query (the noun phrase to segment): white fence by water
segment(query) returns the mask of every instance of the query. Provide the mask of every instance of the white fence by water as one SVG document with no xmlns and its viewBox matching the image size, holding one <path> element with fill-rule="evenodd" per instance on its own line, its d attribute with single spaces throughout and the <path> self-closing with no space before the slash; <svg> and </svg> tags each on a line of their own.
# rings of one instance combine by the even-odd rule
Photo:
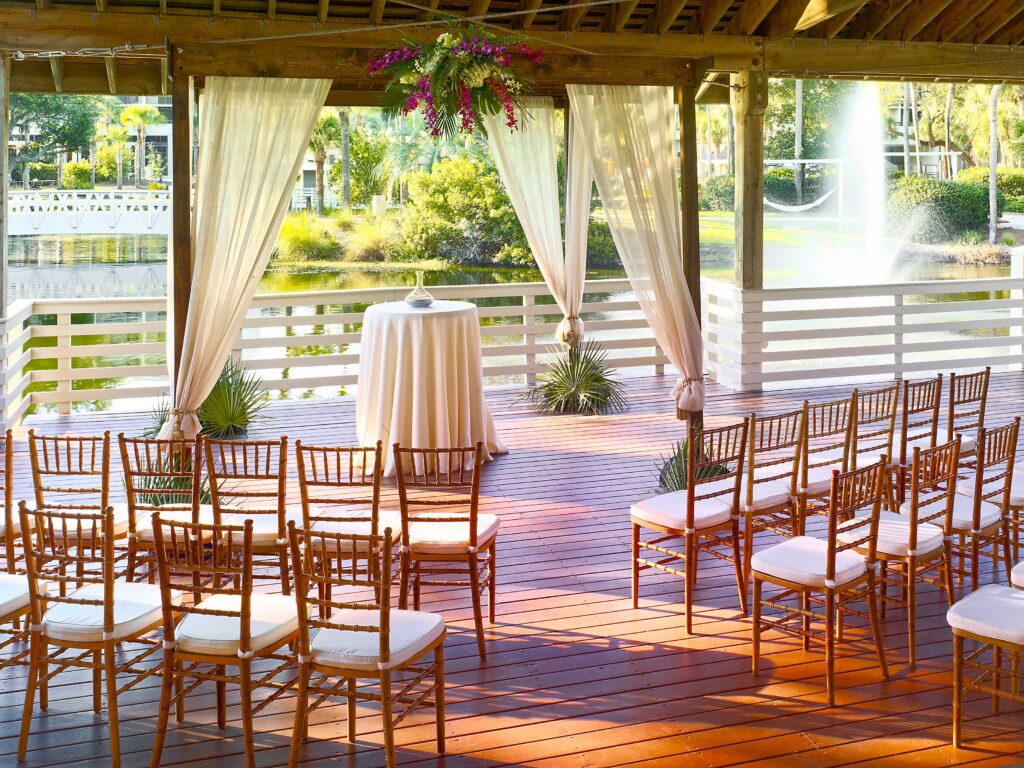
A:
<svg viewBox="0 0 1024 768">
<path fill-rule="evenodd" d="M 171 225 L 171 199 L 169 190 L 39 190 L 23 191 L 12 189 L 9 193 L 9 235 L 102 234 L 169 234 Z"/>
</svg>

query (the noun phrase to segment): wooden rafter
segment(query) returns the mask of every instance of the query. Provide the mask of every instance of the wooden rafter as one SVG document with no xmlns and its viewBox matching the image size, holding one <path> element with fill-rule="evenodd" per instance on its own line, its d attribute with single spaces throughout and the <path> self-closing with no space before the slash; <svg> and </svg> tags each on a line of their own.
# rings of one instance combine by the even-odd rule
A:
<svg viewBox="0 0 1024 768">
<path fill-rule="evenodd" d="M 50 66 L 55 90 L 58 94 L 63 92 L 63 58 L 59 57 L 50 58 Z"/>
<path fill-rule="evenodd" d="M 171 91 L 171 86 L 169 78 L 169 72 L 170 66 L 168 57 L 165 57 L 160 60 L 160 82 L 162 95 L 170 95 Z"/>
<path fill-rule="evenodd" d="M 51 5 L 51 0 L 36 0 L 36 8 L 41 11 L 50 9 Z"/>
<path fill-rule="evenodd" d="M 825 39 L 833 39 L 840 35 L 850 22 L 862 11 L 868 0 L 860 0 L 857 5 L 853 6 L 848 10 L 828 20 L 821 25 L 821 30 L 822 34 Z"/>
<path fill-rule="evenodd" d="M 524 31 L 529 31 L 536 16 L 536 12 L 540 8 L 542 0 L 521 0 L 520 6 L 520 10 L 524 12 L 519 18 L 518 28 Z"/>
<path fill-rule="evenodd" d="M 859 14 L 855 23 L 851 23 L 846 30 L 844 35 L 853 38 L 867 40 L 873 40 L 909 5 L 914 1 L 912 0 L 873 0 Z"/>
<path fill-rule="evenodd" d="M 786 36 L 808 29 L 853 10 L 859 10 L 864 4 L 863 0 L 781 0 L 760 27 L 760 33 L 771 37 Z"/>
<path fill-rule="evenodd" d="M 97 12 L 106 12 L 108 9 L 108 4 L 107 0 L 96 0 L 95 4 Z"/>
<path fill-rule="evenodd" d="M 958 38 L 961 32 L 976 18 L 987 11 L 997 0 L 957 0 L 955 4 L 948 8 L 936 22 L 921 32 L 921 38 L 928 41 L 939 42 L 949 42 Z"/>
<path fill-rule="evenodd" d="M 117 65 L 116 58 L 112 56 L 108 56 L 104 58 L 105 64 L 108 88 L 111 95 L 117 95 L 118 92 L 117 87 Z"/>
<path fill-rule="evenodd" d="M 698 11 L 691 20 L 686 30 L 687 34 L 707 35 L 712 33 L 732 4 L 732 0 L 704 0 Z"/>
<path fill-rule="evenodd" d="M 318 6 L 317 19 L 320 24 L 326 23 L 328 17 L 330 0 L 318 0 Z"/>
<path fill-rule="evenodd" d="M 486 15 L 491 5 L 491 0 L 471 0 L 469 7 L 469 15 L 472 17 L 482 17 Z"/>
<path fill-rule="evenodd" d="M 267 18 L 270 20 L 274 20 L 276 13 L 276 0 L 268 0 L 267 9 Z"/>
<path fill-rule="evenodd" d="M 371 7 L 370 17 L 369 17 L 371 25 L 378 25 L 382 23 L 385 5 L 385 0 L 373 0 Z"/>
<path fill-rule="evenodd" d="M 618 33 L 624 30 L 638 4 L 639 0 L 624 0 L 624 2 L 617 3 L 608 7 L 606 10 L 602 27 L 603 31 L 613 33 Z"/>
<path fill-rule="evenodd" d="M 743 36 L 755 35 L 760 25 L 780 0 L 746 0 L 742 5 L 727 27 L 726 33 Z"/>
<path fill-rule="evenodd" d="M 589 9 L 583 0 L 568 0 L 569 7 L 562 11 L 558 26 L 559 30 L 571 32 L 576 31 Z"/>
<path fill-rule="evenodd" d="M 1017 18 L 1024 12 L 1024 8 L 1018 7 L 1013 9 L 1009 8 L 1002 10 L 993 8 L 994 12 L 978 16 L 973 23 L 963 29 L 958 37 L 958 41 L 973 43 L 986 43 L 993 36 Z"/>
<path fill-rule="evenodd" d="M 1000 45 L 1011 45 L 1016 46 L 1024 42 L 1024 18 L 1018 18 L 1014 23 L 1004 28 L 989 41 L 993 44 Z"/>
<path fill-rule="evenodd" d="M 895 37 L 901 40 L 909 40 L 915 38 L 927 25 L 931 23 L 955 1 L 953 0 L 923 0 L 912 4 L 899 15 L 892 23 L 890 29 Z"/>
<path fill-rule="evenodd" d="M 417 17 L 418 21 L 429 21 L 433 19 L 436 11 L 439 4 L 439 0 L 428 0 L 427 4 L 421 9 Z"/>
<path fill-rule="evenodd" d="M 686 5 L 687 0 L 659 0 L 647 19 L 645 28 L 648 33 L 663 34 L 668 32 Z"/>
</svg>

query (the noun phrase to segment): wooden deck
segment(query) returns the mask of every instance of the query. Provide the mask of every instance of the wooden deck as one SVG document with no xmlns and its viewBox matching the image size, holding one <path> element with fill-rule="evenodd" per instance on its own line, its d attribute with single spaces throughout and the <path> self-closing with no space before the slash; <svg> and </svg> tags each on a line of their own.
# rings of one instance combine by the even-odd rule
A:
<svg viewBox="0 0 1024 768">
<path fill-rule="evenodd" d="M 644 573 L 639 611 L 629 602 L 628 505 L 655 490 L 655 463 L 682 433 L 670 409 L 671 376 L 630 380 L 630 410 L 607 417 L 540 417 L 522 410 L 509 391 L 494 390 L 488 397 L 509 453 L 486 467 L 483 483 L 486 508 L 499 514 L 498 622 L 488 630 L 489 656 L 485 665 L 476 656 L 468 596 L 460 590 L 427 589 L 424 608 L 443 613 L 450 625 L 447 647 L 448 755 L 434 754 L 432 714 L 417 712 L 396 734 L 401 765 L 450 768 L 533 766 L 540 768 L 610 768 L 614 766 L 866 766 L 1011 765 L 1024 758 L 1024 713 L 1010 706 L 993 718 L 988 700 L 969 698 L 966 750 L 951 747 L 950 635 L 944 598 L 934 587 L 921 587 L 919 615 L 919 667 L 911 673 L 905 665 L 905 616 L 890 608 L 884 626 L 892 676 L 883 683 L 870 650 L 859 643 L 844 646 L 837 664 L 837 707 L 824 708 L 824 668 L 819 651 L 803 652 L 796 640 L 767 633 L 760 678 L 750 673 L 750 625 L 739 613 L 732 568 L 722 560 L 701 560 L 695 602 L 695 635 L 683 630 L 681 579 Z M 90 687 L 81 673 L 67 673 L 52 682 L 49 712 L 35 714 L 26 766 L 109 766 L 106 721 L 91 712 Z M 189 697 L 186 724 L 170 729 L 163 764 L 215 768 L 241 765 L 240 726 L 216 727 L 212 687 Z M 317 709 L 303 756 L 305 765 L 382 766 L 380 718 L 370 707 L 360 708 L 358 743 L 345 742 L 344 706 Z M 345 398 L 326 401 L 293 401 L 273 405 L 257 436 L 284 435 L 311 443 L 348 444 L 354 440 L 354 401 Z M 152 679 L 121 699 L 122 747 L 126 767 L 147 765 L 157 710 L 158 682 Z M 774 413 L 812 399 L 844 394 L 848 387 L 742 395 L 711 387 L 706 415 L 709 424 L 727 422 L 754 409 Z M 294 700 L 286 697 L 259 714 L 255 726 L 259 765 L 286 765 Z M 46 433 L 137 432 L 147 415 L 94 414 L 30 419 L 28 425 Z M 5 671 L 0 678 L 0 766 L 14 766 L 25 671 Z M 1024 411 L 1024 375 L 993 376 L 989 411 L 992 424 Z M 29 486 L 27 459 L 19 442 L 19 498 Z M 864 638 L 863 628 L 851 624 L 850 639 Z"/>
</svg>

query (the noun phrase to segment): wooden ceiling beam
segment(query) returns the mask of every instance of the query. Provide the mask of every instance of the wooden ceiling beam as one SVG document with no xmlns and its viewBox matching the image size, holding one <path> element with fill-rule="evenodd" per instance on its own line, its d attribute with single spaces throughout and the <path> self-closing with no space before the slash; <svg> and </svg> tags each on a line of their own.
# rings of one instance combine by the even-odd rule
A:
<svg viewBox="0 0 1024 768">
<path fill-rule="evenodd" d="M 471 0 L 469 7 L 469 15 L 474 18 L 486 16 L 491 4 L 491 0 Z"/>
<path fill-rule="evenodd" d="M 911 4 L 912 0 L 873 0 L 862 9 L 855 23 L 850 24 L 844 32 L 844 37 L 865 40 L 873 40 L 901 13 Z"/>
<path fill-rule="evenodd" d="M 55 57 L 50 59 L 50 65 L 55 93 L 63 93 L 63 57 Z"/>
<path fill-rule="evenodd" d="M 999 31 L 989 42 L 995 45 L 1010 45 L 1014 46 L 1019 45 L 1024 41 L 1024 18 L 1018 18 L 1014 23 Z"/>
<path fill-rule="evenodd" d="M 804 31 L 845 13 L 853 9 L 858 9 L 863 6 L 862 0 L 809 0 L 796 20 L 793 26 L 793 31 Z"/>
<path fill-rule="evenodd" d="M 687 0 L 659 0 L 647 18 L 645 29 L 648 33 L 659 34 L 664 34 L 668 32 L 686 5 Z"/>
<path fill-rule="evenodd" d="M 267 9 L 267 19 L 272 21 L 275 17 L 276 13 L 276 0 L 268 0 Z"/>
<path fill-rule="evenodd" d="M 99 59 L 79 60 L 65 59 L 61 66 L 61 93 L 99 95 L 110 94 L 108 78 L 105 63 Z M 31 92 L 52 93 L 55 89 L 52 66 L 48 61 L 37 59 L 27 59 L 23 61 L 13 61 L 11 68 L 11 87 L 14 92 Z M 130 66 L 121 66 L 118 71 L 118 84 L 122 92 L 137 95 L 161 95 L 161 74 L 159 61 L 132 61 Z M 120 64 L 127 65 L 123 59 Z"/>
<path fill-rule="evenodd" d="M 542 0 L 521 0 L 520 9 L 523 13 L 519 16 L 518 29 L 525 31 L 530 31 L 537 12 L 541 5 Z"/>
<path fill-rule="evenodd" d="M 371 9 L 369 19 L 371 25 L 380 25 L 383 19 L 383 15 L 385 6 L 385 0 L 372 0 Z"/>
<path fill-rule="evenodd" d="M 953 40 L 957 42 L 985 44 L 993 36 L 1021 15 L 1024 10 L 1024 3 L 1017 3 L 1015 8 L 997 9 L 991 9 L 995 12 L 978 16 L 973 23 L 964 28 Z"/>
<path fill-rule="evenodd" d="M 116 58 L 112 56 L 106 56 L 104 59 L 108 88 L 111 95 L 118 95 L 117 63 Z"/>
<path fill-rule="evenodd" d="M 36 6 L 37 10 L 42 11 L 51 9 L 51 0 L 36 0 Z"/>
<path fill-rule="evenodd" d="M 687 34 L 702 35 L 708 35 L 712 33 L 731 6 L 733 0 L 704 0 L 697 12 L 691 20 L 686 30 Z"/>
<path fill-rule="evenodd" d="M 605 32 L 614 33 L 622 32 L 625 28 L 636 8 L 638 4 L 639 0 L 624 0 L 624 2 L 620 2 L 608 7 L 606 11 L 602 28 Z"/>
<path fill-rule="evenodd" d="M 727 33 L 742 36 L 755 35 L 760 25 L 780 0 L 745 0 L 727 27 Z"/>
<path fill-rule="evenodd" d="M 920 2 L 914 3 L 904 10 L 892 23 L 890 29 L 895 37 L 901 40 L 910 40 L 916 37 L 925 27 L 931 23 L 952 4 L 955 0 L 920 0 Z"/>
<path fill-rule="evenodd" d="M 108 4 L 107 0 L 95 0 L 96 11 L 104 13 L 108 10 Z"/>
<path fill-rule="evenodd" d="M 798 22 L 808 6 L 808 0 L 781 0 L 762 23 L 759 31 L 767 37 L 779 37 L 791 35 L 796 32 Z"/>
<path fill-rule="evenodd" d="M 329 4 L 330 0 L 318 0 L 318 4 L 317 19 L 319 24 L 323 24 L 327 21 L 329 10 Z"/>
<path fill-rule="evenodd" d="M 861 11 L 868 2 L 868 0 L 859 0 L 859 2 L 848 10 L 828 20 L 821 25 L 821 31 L 824 38 L 828 39 L 832 39 L 838 36 L 847 26 Z"/>
<path fill-rule="evenodd" d="M 431 21 L 434 17 L 439 4 L 439 0 L 428 0 L 427 4 L 421 9 L 417 17 L 417 21 Z M 345 105 L 335 105 L 338 106 L 347 106 Z"/>
<path fill-rule="evenodd" d="M 962 30 L 966 27 L 976 18 L 989 9 L 997 0 L 956 0 L 955 4 L 951 5 L 938 20 L 920 33 L 919 39 L 936 42 L 948 42 L 957 37 Z"/>
<path fill-rule="evenodd" d="M 563 10 L 559 20 L 558 29 L 565 32 L 572 32 L 576 31 L 589 10 L 589 6 L 585 5 L 585 0 L 568 0 L 569 7 Z"/>
</svg>

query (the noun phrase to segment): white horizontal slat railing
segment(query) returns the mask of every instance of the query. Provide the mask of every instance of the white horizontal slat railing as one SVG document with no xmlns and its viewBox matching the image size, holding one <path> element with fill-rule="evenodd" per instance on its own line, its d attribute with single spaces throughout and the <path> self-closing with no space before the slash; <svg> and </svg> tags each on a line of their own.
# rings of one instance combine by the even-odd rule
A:
<svg viewBox="0 0 1024 768">
<path fill-rule="evenodd" d="M 933 371 L 966 369 L 989 365 L 996 369 L 1020 368 L 1024 361 L 1024 278 L 987 278 L 974 280 L 947 280 L 867 285 L 750 290 L 740 290 L 731 285 L 706 279 L 702 283 L 708 370 L 716 380 L 735 389 L 752 390 L 783 384 L 901 378 Z"/>
<path fill-rule="evenodd" d="M 5 421 L 15 423 L 32 405 L 45 405 L 66 413 L 77 403 L 161 397 L 166 391 L 166 300 L 161 298 L 21 300 L 10 306 L 6 336 L 7 397 L 4 406 Z M 408 288 L 386 288 L 259 295 L 254 299 L 242 328 L 236 330 L 232 356 L 260 375 L 264 389 L 302 394 L 339 392 L 356 383 L 363 310 L 372 303 L 403 299 Z M 543 282 L 430 287 L 431 294 L 440 299 L 460 299 L 478 303 L 481 323 L 484 375 L 490 383 L 533 381 L 552 349 L 553 337 L 561 316 Z M 662 371 L 667 361 L 654 339 L 625 279 L 587 281 L 582 313 L 588 336 L 601 342 L 615 368 Z"/>
</svg>

